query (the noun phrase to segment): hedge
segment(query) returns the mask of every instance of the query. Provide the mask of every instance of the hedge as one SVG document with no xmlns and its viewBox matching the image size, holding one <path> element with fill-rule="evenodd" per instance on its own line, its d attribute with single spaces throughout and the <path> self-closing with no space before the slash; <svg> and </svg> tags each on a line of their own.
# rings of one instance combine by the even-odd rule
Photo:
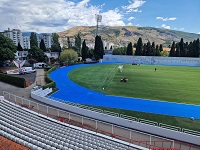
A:
<svg viewBox="0 0 200 150">
<path fill-rule="evenodd" d="M 46 72 L 45 82 L 48 83 L 44 85 L 43 88 L 44 89 L 49 87 L 50 88 L 56 88 L 56 84 L 49 76 L 50 72 L 54 71 L 56 68 L 56 66 L 53 67 Z"/>
<path fill-rule="evenodd" d="M 21 77 L 17 77 L 4 74 L 0 73 L 0 81 L 13 85 L 18 87 L 25 88 L 26 86 L 26 80 L 25 79 Z"/>
</svg>

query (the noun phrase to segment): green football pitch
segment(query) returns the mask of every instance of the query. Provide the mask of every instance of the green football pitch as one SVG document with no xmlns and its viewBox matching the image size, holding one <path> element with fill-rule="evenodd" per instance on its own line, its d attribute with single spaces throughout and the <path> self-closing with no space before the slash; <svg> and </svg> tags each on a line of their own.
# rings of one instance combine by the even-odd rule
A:
<svg viewBox="0 0 200 150">
<path fill-rule="evenodd" d="M 107 94 L 112 95 L 131 97 L 148 99 L 175 102 L 179 103 L 200 104 L 200 68 L 194 67 L 163 66 L 139 65 L 123 65 L 123 70 L 121 73 L 117 64 L 113 64 L 109 65 L 98 65 L 80 68 L 72 71 L 69 73 L 69 77 L 75 82 L 83 86 L 93 90 Z M 128 78 L 128 82 L 120 82 L 120 80 L 125 77 Z"/>
<path fill-rule="evenodd" d="M 78 84 L 88 88 L 105 94 L 112 95 L 131 97 L 148 99 L 181 103 L 193 104 L 200 105 L 200 84 L 199 80 L 200 76 L 200 68 L 196 67 L 169 66 L 140 65 L 121 64 L 103 64 L 101 65 L 97 65 L 79 68 L 71 71 L 68 76 L 71 80 Z M 154 121 L 184 128 L 200 131 L 200 120 L 193 120 L 184 118 L 152 114 L 133 111 L 109 108 L 97 107 L 107 110 L 140 118 Z M 120 80 L 125 77 L 128 78 L 128 82 L 120 82 Z M 121 73 L 118 67 L 121 65 L 123 65 L 123 70 Z"/>
</svg>

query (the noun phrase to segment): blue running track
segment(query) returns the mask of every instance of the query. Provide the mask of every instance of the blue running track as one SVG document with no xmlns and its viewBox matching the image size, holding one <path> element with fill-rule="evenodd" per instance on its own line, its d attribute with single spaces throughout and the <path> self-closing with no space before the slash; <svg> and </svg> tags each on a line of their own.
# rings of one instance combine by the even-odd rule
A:
<svg viewBox="0 0 200 150">
<path fill-rule="evenodd" d="M 59 88 L 59 91 L 51 95 L 51 97 L 52 97 L 66 101 L 82 104 L 85 104 L 97 106 L 102 106 L 106 107 L 123 109 L 128 110 L 132 110 L 142 112 L 152 113 L 159 114 L 174 116 L 183 117 L 189 118 L 200 119 L 200 106 L 196 105 L 192 105 L 176 103 L 159 101 L 150 100 L 135 98 L 131 98 L 115 96 L 111 96 L 99 93 L 88 89 L 79 85 L 78 85 L 69 79 L 67 75 L 71 70 L 81 67 L 92 65 L 97 65 L 95 64 L 80 64 L 82 65 L 77 65 L 60 68 L 50 73 L 50 76 L 56 83 L 57 88 Z"/>
</svg>

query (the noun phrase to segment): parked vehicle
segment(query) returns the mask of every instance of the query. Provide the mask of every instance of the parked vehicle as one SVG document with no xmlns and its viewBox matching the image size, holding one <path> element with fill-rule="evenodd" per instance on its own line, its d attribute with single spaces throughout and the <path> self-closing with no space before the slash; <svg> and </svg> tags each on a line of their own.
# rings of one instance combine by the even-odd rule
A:
<svg viewBox="0 0 200 150">
<path fill-rule="evenodd" d="M 23 67 L 18 69 L 19 74 L 24 74 L 33 73 L 37 71 L 31 67 Z"/>
<path fill-rule="evenodd" d="M 40 63 L 36 63 L 32 66 L 35 68 L 47 68 L 49 66 L 45 63 L 44 63 L 38 62 Z"/>
</svg>

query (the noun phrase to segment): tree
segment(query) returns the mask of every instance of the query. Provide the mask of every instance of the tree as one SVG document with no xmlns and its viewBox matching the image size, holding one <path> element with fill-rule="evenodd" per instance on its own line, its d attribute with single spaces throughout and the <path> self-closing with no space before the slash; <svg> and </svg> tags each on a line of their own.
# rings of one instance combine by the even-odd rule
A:
<svg viewBox="0 0 200 150">
<path fill-rule="evenodd" d="M 147 54 L 147 46 L 146 42 L 143 46 L 142 56 L 146 56 Z"/>
<path fill-rule="evenodd" d="M 156 50 L 155 46 L 155 42 L 152 42 L 151 51 L 151 56 L 155 56 L 155 52 Z"/>
<path fill-rule="evenodd" d="M 15 56 L 13 52 L 14 51 L 12 51 L 8 48 L 4 48 L 0 47 L 0 65 L 1 65 L 7 60 L 13 60 Z"/>
<path fill-rule="evenodd" d="M 160 52 L 161 54 L 161 56 L 166 57 L 168 57 L 169 54 L 168 51 L 165 50 Z"/>
<path fill-rule="evenodd" d="M 194 41 L 189 43 L 188 48 L 187 57 L 193 57 L 194 55 L 194 50 L 193 52 L 194 47 L 193 43 L 196 42 L 195 39 Z"/>
<path fill-rule="evenodd" d="M 159 45 L 156 45 L 155 54 L 155 56 L 161 56 L 161 53 L 159 49 Z"/>
<path fill-rule="evenodd" d="M 163 51 L 163 47 L 161 43 L 159 47 L 160 52 Z M 170 46 L 170 45 L 169 44 L 169 46 Z"/>
<path fill-rule="evenodd" d="M 92 59 L 93 59 L 94 55 L 94 49 L 90 49 L 90 51 L 88 47 L 87 46 L 88 52 L 88 57 Z"/>
<path fill-rule="evenodd" d="M 151 56 L 151 45 L 150 41 L 147 42 L 146 51 L 146 56 Z"/>
<path fill-rule="evenodd" d="M 176 48 L 175 45 L 176 47 L 175 42 L 173 42 L 171 48 L 169 55 L 169 57 L 175 57 L 176 55 L 176 53 L 175 48 Z"/>
<path fill-rule="evenodd" d="M 180 49 L 179 44 L 176 44 L 176 57 L 180 57 L 181 56 L 180 53 Z"/>
<path fill-rule="evenodd" d="M 82 53 L 82 60 L 85 60 L 88 56 L 88 51 L 85 41 L 85 39 L 82 44 L 81 55 Z"/>
<path fill-rule="evenodd" d="M 133 47 L 131 42 L 130 42 L 127 47 L 126 55 L 133 55 Z"/>
<path fill-rule="evenodd" d="M 117 47 L 119 48 L 115 48 L 112 53 L 112 55 L 125 55 L 126 53 L 126 47 Z"/>
<path fill-rule="evenodd" d="M 40 49 L 44 50 L 42 51 L 45 52 L 46 52 L 46 47 L 43 39 L 41 39 L 40 45 Z"/>
<path fill-rule="evenodd" d="M 199 37 L 193 45 L 194 49 L 194 57 L 199 57 L 200 55 L 200 42 Z"/>
<path fill-rule="evenodd" d="M 79 32 L 77 36 L 75 36 L 75 46 L 78 54 L 80 54 L 81 46 L 81 39 L 80 34 Z"/>
<path fill-rule="evenodd" d="M 137 47 L 136 48 L 135 55 L 140 56 L 142 56 L 142 52 L 143 48 L 142 38 L 140 37 L 137 42 L 138 43 L 133 45 Z"/>
<path fill-rule="evenodd" d="M 95 38 L 94 54 L 95 59 L 97 60 L 102 59 L 104 54 L 103 43 L 101 39 L 101 38 L 102 37 L 97 35 Z"/>
<path fill-rule="evenodd" d="M 42 50 L 39 48 L 35 46 L 33 47 L 29 50 L 28 58 L 30 59 L 34 59 L 38 61 L 39 62 L 45 62 L 49 59 L 48 58 L 44 53 L 43 50 Z"/>
<path fill-rule="evenodd" d="M 7 60 L 13 60 L 15 56 L 14 54 L 16 51 L 16 47 L 11 39 L 10 39 L 6 37 L 2 34 L 0 32 L 0 65 L 1 65 Z"/>
<path fill-rule="evenodd" d="M 17 51 L 23 51 L 23 49 L 20 43 L 18 41 Z"/>
<path fill-rule="evenodd" d="M 77 52 L 72 49 L 68 49 L 63 51 L 60 53 L 60 60 L 65 63 L 71 63 L 77 60 L 78 59 L 78 55 Z"/>
<path fill-rule="evenodd" d="M 61 50 L 61 47 L 59 41 L 59 35 L 56 33 L 52 33 L 52 40 L 51 51 L 54 52 L 59 52 L 60 54 Z"/>
<path fill-rule="evenodd" d="M 179 41 L 180 54 L 181 57 L 185 57 L 186 55 L 186 50 L 185 50 L 183 38 L 182 37 L 180 43 Z"/>
<path fill-rule="evenodd" d="M 36 33 L 32 32 L 31 31 L 30 40 L 30 48 L 37 47 L 38 47 L 38 43 Z"/>
<path fill-rule="evenodd" d="M 67 39 L 68 48 L 71 48 L 72 46 L 70 40 L 70 38 L 68 36 Z"/>
</svg>

